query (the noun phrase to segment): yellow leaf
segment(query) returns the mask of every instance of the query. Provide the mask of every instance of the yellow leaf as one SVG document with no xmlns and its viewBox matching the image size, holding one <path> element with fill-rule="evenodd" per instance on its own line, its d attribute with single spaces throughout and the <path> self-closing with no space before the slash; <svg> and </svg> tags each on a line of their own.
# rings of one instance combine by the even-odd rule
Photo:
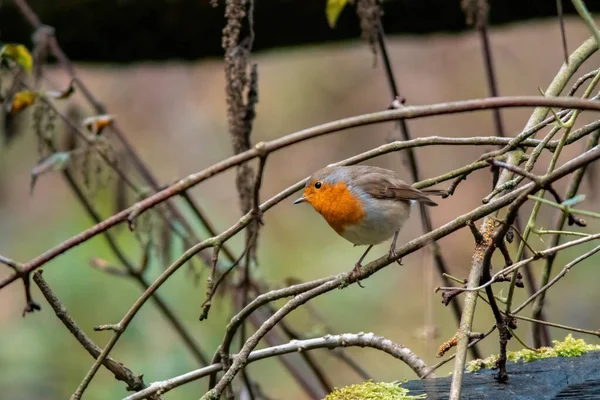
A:
<svg viewBox="0 0 600 400">
<path fill-rule="evenodd" d="M 341 13 L 347 3 L 347 0 L 327 0 L 326 13 L 327 18 L 330 28 L 334 28 Z"/>
<path fill-rule="evenodd" d="M 7 57 L 12 59 L 24 69 L 28 73 L 31 71 L 33 63 L 31 54 L 25 46 L 20 44 L 5 44 L 0 51 L 0 54 Z"/>
<path fill-rule="evenodd" d="M 10 113 L 13 114 L 22 111 L 32 105 L 35 101 L 37 97 L 37 93 L 25 90 L 15 93 L 12 100 L 10 109 Z"/>
</svg>

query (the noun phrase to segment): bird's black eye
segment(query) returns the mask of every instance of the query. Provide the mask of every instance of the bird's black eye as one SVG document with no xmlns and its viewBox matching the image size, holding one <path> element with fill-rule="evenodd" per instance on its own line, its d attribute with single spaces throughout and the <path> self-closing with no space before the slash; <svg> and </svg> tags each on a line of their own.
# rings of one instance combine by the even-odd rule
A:
<svg viewBox="0 0 600 400">
<path fill-rule="evenodd" d="M 320 189 L 322 185 L 322 182 L 318 181 L 314 184 L 314 186 L 316 189 Z"/>
</svg>

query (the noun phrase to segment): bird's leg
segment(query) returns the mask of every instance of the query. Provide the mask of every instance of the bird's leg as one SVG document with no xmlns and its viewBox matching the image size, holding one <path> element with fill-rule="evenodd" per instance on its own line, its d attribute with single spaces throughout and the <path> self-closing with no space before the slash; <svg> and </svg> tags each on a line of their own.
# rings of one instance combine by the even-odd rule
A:
<svg viewBox="0 0 600 400">
<path fill-rule="evenodd" d="M 389 254 L 390 257 L 397 257 L 396 251 L 396 247 L 397 239 L 399 234 L 399 230 L 395 232 L 390 249 Z M 402 266 L 402 260 L 401 258 L 395 261 L 397 262 L 397 263 Z"/>
<path fill-rule="evenodd" d="M 364 259 L 373 246 L 374 245 L 370 245 L 362 255 L 357 262 L 354 267 L 350 274 L 350 276 L 352 276 L 357 273 L 362 266 L 361 264 Z M 365 287 L 361 285 L 360 281 L 357 282 L 359 286 L 364 288 Z"/>
<path fill-rule="evenodd" d="M 362 266 L 361 264 L 364 259 L 370 250 L 373 246 L 374 245 L 370 245 L 362 255 L 357 262 L 354 267 L 352 271 L 352 273 L 356 273 Z"/>
</svg>

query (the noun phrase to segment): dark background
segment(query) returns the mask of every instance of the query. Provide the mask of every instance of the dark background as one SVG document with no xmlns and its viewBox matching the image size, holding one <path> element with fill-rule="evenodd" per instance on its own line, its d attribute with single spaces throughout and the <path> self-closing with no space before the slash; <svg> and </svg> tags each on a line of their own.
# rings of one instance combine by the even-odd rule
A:
<svg viewBox="0 0 600 400">
<path fill-rule="evenodd" d="M 74 60 L 87 61 L 131 62 L 141 60 L 194 59 L 221 55 L 221 30 L 224 25 L 224 0 L 219 1 L 215 8 L 206 0 L 35 0 L 28 2 L 43 22 L 55 28 L 57 37 L 66 53 Z M 334 31 L 328 27 L 325 15 L 326 0 L 257 0 L 255 6 L 256 39 L 254 49 L 258 50 L 356 38 L 360 34 L 358 21 L 352 4 L 345 8 Z M 384 25 L 387 33 L 427 34 L 437 32 L 458 32 L 468 29 L 459 0 L 384 0 Z M 490 24 L 496 25 L 550 17 L 557 15 L 555 0 L 490 0 Z M 31 31 L 10 1 L 3 1 L 0 7 L 0 38 L 12 42 L 31 43 Z M 600 10 L 600 0 L 585 2 L 591 12 Z M 570 1 L 563 1 L 564 13 L 573 14 L 574 10 Z"/>
</svg>

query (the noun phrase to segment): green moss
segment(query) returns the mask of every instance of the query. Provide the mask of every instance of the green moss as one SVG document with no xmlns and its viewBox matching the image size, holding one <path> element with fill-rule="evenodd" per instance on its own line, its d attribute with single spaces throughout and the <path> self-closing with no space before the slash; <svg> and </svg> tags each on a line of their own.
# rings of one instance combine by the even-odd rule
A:
<svg viewBox="0 0 600 400">
<path fill-rule="evenodd" d="M 583 339 L 574 339 L 570 333 L 563 342 L 553 341 L 554 347 L 545 347 L 535 350 L 525 349 L 517 351 L 507 351 L 507 360 L 514 362 L 520 361 L 525 362 L 529 362 L 534 360 L 555 357 L 576 357 L 591 351 L 600 350 L 600 345 L 587 344 Z M 496 362 L 499 355 L 492 355 L 484 359 L 479 359 L 471 361 L 467 364 L 466 369 L 469 372 L 476 372 L 482 368 L 491 369 L 496 368 Z"/>
<path fill-rule="evenodd" d="M 381 382 L 374 382 L 369 381 L 359 384 L 351 385 L 340 389 L 336 389 L 323 400 L 408 400 L 425 399 L 427 395 L 410 396 L 408 389 L 400 387 L 398 382 L 393 382 L 389 383 Z"/>
</svg>

